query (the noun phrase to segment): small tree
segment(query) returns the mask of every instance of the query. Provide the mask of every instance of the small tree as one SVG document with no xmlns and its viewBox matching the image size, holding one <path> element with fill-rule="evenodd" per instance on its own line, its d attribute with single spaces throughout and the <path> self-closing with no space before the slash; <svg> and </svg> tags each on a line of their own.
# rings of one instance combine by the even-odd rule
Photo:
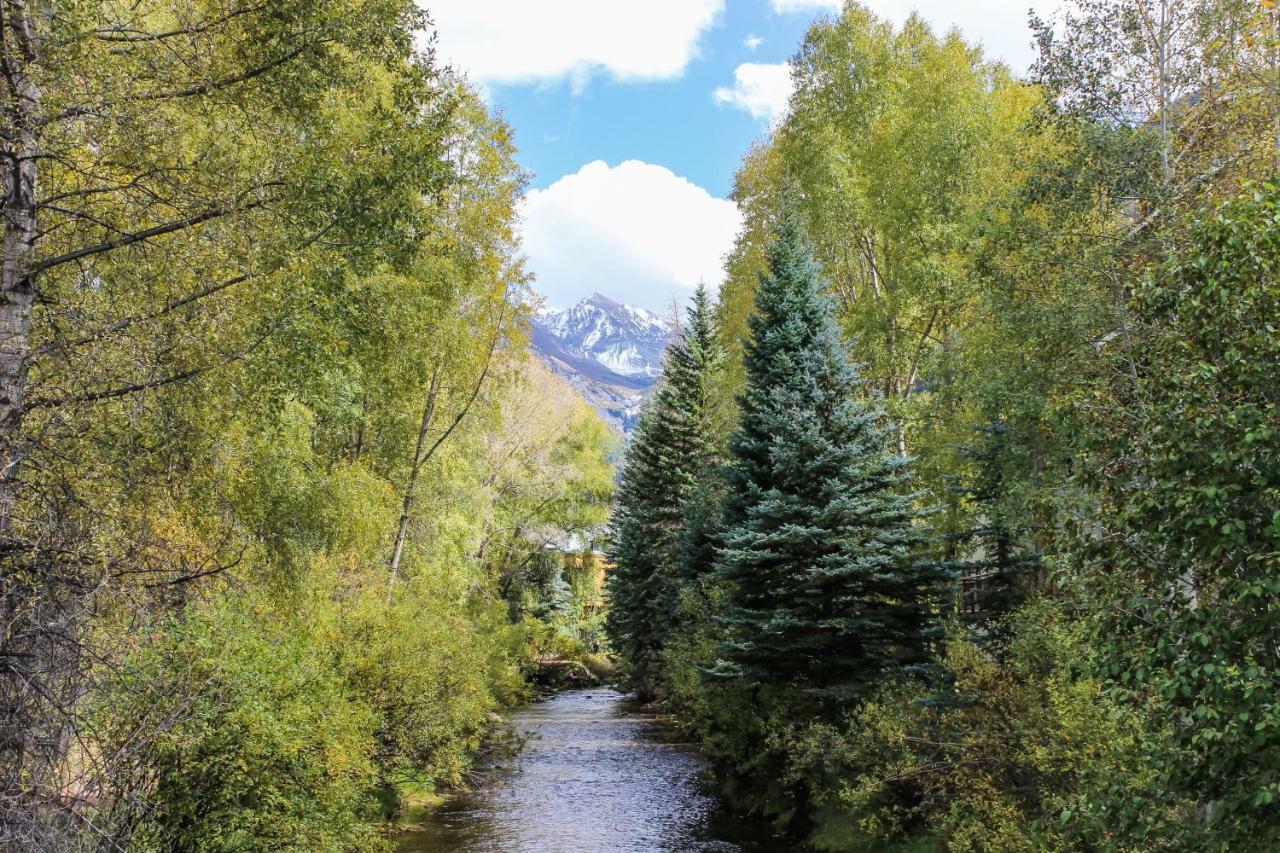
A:
<svg viewBox="0 0 1280 853">
<path fill-rule="evenodd" d="M 668 449 L 669 461 L 687 471 L 679 508 L 679 534 L 673 545 L 673 579 L 661 616 L 669 622 L 676 610 L 679 587 L 687 586 L 711 571 L 713 555 L 710 545 L 714 534 L 718 468 L 721 462 L 714 421 L 714 385 L 722 375 L 725 358 L 723 349 L 714 331 L 711 306 L 704 287 L 700 286 L 695 292 L 681 340 L 671 349 L 666 369 L 673 415 L 670 425 L 672 440 Z"/>
<path fill-rule="evenodd" d="M 763 686 L 799 688 L 829 708 L 859 697 L 881 679 L 927 661 L 943 571 L 939 564 L 913 561 L 911 553 L 917 539 L 912 496 L 904 491 L 908 460 L 891 452 L 892 428 L 880 403 L 864 399 L 857 370 L 851 365 L 821 285 L 818 267 L 794 217 L 786 217 L 769 252 L 769 273 L 762 275 L 745 360 L 748 387 L 740 400 L 743 418 L 731 439 L 723 544 L 718 553 L 717 568 L 731 585 L 725 622 L 730 637 L 713 672 L 741 677 Z"/>
</svg>

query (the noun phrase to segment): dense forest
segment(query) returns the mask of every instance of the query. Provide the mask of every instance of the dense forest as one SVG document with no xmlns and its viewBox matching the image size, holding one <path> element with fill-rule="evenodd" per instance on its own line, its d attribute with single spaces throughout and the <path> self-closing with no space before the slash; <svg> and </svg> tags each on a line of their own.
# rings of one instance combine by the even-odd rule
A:
<svg viewBox="0 0 1280 853">
<path fill-rule="evenodd" d="M 600 632 L 588 583 L 560 566 L 546 538 L 599 527 L 609 512 L 614 440 L 591 409 L 528 355 L 525 338 L 531 302 L 513 223 L 525 177 L 515 165 L 510 129 L 462 82 L 414 44 L 429 22 L 410 0 L 250 3 L 198 0 L 98 3 L 11 1 L 0 7 L 5 211 L 0 314 L 0 848 L 7 850 L 371 850 L 387 845 L 378 828 L 404 801 L 463 779 L 496 710 L 526 695 L 525 677 L 540 656 L 573 655 Z"/>
<path fill-rule="evenodd" d="M 819 850 L 1266 850 L 1280 848 L 1280 124 L 1280 10 L 1272 0 L 1073 0 L 1055 20 L 1032 19 L 1039 57 L 1025 77 L 915 16 L 899 27 L 855 2 L 815 22 L 793 57 L 789 110 L 743 158 L 733 196 L 745 219 L 717 293 L 696 292 L 626 450 L 590 405 L 528 350 L 538 296 L 518 238 L 525 184 L 511 128 L 478 87 L 436 55 L 429 9 L 409 0 L 0 0 L 0 771 L 0 849 L 20 851 L 389 851 L 391 824 L 412 805 L 466 785 L 548 667 L 619 667 L 621 683 L 690 733 L 732 806 Z M 604 599 L 594 544 L 602 536 L 609 565 Z"/>
<path fill-rule="evenodd" d="M 742 161 L 734 197 L 747 218 L 716 305 L 695 301 L 626 457 L 612 523 L 609 632 L 636 692 L 670 707 L 702 744 L 730 798 L 825 850 L 1265 850 L 1280 847 L 1280 597 L 1280 278 L 1280 16 L 1274 3 L 1230 0 L 1080 0 L 1057 22 L 1033 21 L 1039 55 L 1028 79 L 1017 79 L 956 33 L 938 35 L 917 17 L 898 28 L 856 3 L 811 27 L 790 66 L 795 87 L 787 117 Z"/>
</svg>

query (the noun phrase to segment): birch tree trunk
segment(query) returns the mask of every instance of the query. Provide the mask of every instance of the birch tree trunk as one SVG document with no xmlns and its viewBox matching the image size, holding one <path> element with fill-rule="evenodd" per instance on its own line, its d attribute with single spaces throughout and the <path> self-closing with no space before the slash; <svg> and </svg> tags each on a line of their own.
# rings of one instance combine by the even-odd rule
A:
<svg viewBox="0 0 1280 853">
<path fill-rule="evenodd" d="M 390 599 L 398 574 L 416 497 L 417 482 L 422 468 L 427 456 L 426 441 L 435 412 L 440 386 L 441 369 L 438 365 L 433 372 L 417 438 L 414 455 L 403 501 L 400 519 L 391 557 L 389 561 L 390 573 L 388 584 L 388 598 Z"/>
<path fill-rule="evenodd" d="M 21 433 L 25 409 L 26 379 L 35 288 L 31 272 L 36 231 L 36 188 L 39 141 L 36 113 L 41 96 L 30 75 L 38 44 L 29 4 L 23 0 L 6 0 L 0 8 L 0 72 L 4 76 L 5 119 L 0 131 L 3 136 L 3 257 L 0 261 L 0 559 L 7 561 L 13 550 L 11 532 L 16 501 L 16 476 L 21 457 Z M 0 575 L 0 781 L 5 798 L 2 808 L 5 815 L 14 813 L 16 788 L 26 767 L 32 734 L 28 713 L 30 687 L 22 672 L 33 652 L 25 641 L 27 613 L 23 581 L 8 567 Z M 13 822 L 0 816 L 0 824 L 8 828 Z"/>
<path fill-rule="evenodd" d="M 25 411 L 26 385 L 32 315 L 35 292 L 32 270 L 35 238 L 37 233 L 36 196 L 39 144 L 37 113 L 41 94 L 28 73 L 37 56 L 38 41 L 29 3 L 24 0 L 3 0 L 4 21 L 0 25 L 0 71 L 4 77 L 9 127 L 4 127 L 3 198 L 4 231 L 3 256 L 0 260 L 0 540 L 8 538 L 16 497 L 16 476 L 21 457 L 21 432 Z"/>
</svg>

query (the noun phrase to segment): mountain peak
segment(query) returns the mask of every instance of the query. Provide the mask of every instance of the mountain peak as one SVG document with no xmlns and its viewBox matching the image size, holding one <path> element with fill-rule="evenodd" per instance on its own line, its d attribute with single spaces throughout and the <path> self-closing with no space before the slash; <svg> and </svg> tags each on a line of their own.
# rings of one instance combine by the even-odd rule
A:
<svg viewBox="0 0 1280 853">
<path fill-rule="evenodd" d="M 669 327 L 656 315 L 642 308 L 625 304 L 596 292 L 567 309 L 542 311 L 534 322 L 533 347 L 553 369 L 570 380 L 605 417 L 626 432 L 633 426 L 644 396 L 661 373 L 663 353 L 671 338 Z"/>
</svg>

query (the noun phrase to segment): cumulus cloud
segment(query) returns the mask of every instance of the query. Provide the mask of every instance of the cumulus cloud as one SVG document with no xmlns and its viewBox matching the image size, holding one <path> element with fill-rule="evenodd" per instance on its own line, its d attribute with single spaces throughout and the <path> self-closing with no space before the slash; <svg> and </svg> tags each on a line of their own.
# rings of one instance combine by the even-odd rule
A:
<svg viewBox="0 0 1280 853">
<path fill-rule="evenodd" d="M 714 289 L 723 280 L 723 261 L 741 227 L 741 216 L 733 202 L 718 198 L 662 166 L 631 160 L 612 168 L 603 161 L 592 162 L 541 190 L 530 190 L 522 207 L 522 232 L 524 249 L 539 290 L 553 307 L 564 307 L 598 291 L 625 302 L 663 312 L 673 297 L 683 297 L 701 281 Z"/>
<path fill-rule="evenodd" d="M 735 69 L 733 87 L 718 87 L 713 93 L 713 99 L 718 104 L 744 110 L 756 118 L 775 122 L 784 114 L 793 88 L 789 66 L 785 63 L 770 64 L 754 63 L 742 63 Z"/>
<path fill-rule="evenodd" d="M 744 41 L 744 46 L 747 50 L 755 52 L 763 43 L 764 39 L 754 34 L 749 34 Z"/>
<path fill-rule="evenodd" d="M 900 25 L 914 10 L 940 34 L 957 27 L 969 42 L 981 42 L 989 56 L 1002 60 L 1016 71 L 1025 71 L 1034 59 L 1032 37 L 1027 24 L 1028 9 L 1032 8 L 1043 17 L 1051 16 L 1063 6 L 1062 0 L 967 0 L 963 3 L 952 0 L 862 0 L 873 12 Z M 843 0 L 769 0 L 772 11 L 781 14 L 803 12 L 839 12 Z"/>
<path fill-rule="evenodd" d="M 697 54 L 699 39 L 724 10 L 724 0 L 555 0 L 420 0 L 435 24 L 440 55 L 480 84 L 569 81 L 579 89 L 595 74 L 606 74 L 623 81 L 677 78 Z"/>
</svg>

